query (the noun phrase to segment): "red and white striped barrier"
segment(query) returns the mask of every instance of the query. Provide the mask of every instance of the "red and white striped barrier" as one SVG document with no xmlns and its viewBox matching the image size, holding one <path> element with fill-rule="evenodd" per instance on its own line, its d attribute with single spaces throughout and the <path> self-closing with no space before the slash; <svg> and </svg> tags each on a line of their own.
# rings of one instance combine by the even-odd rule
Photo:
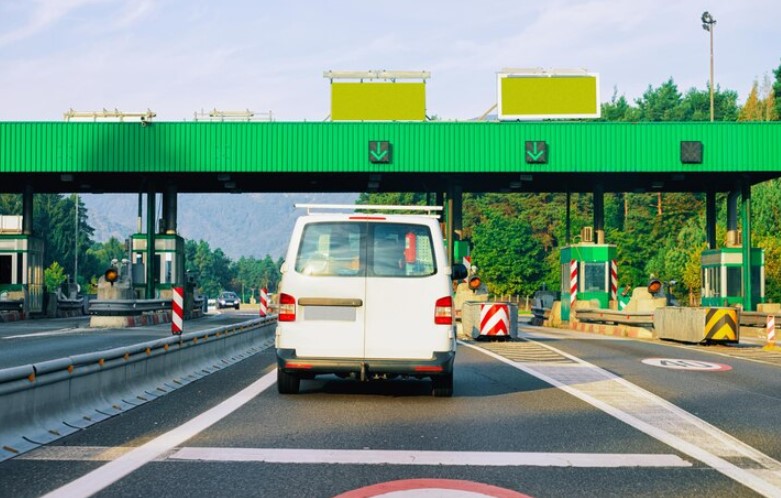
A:
<svg viewBox="0 0 781 498">
<path fill-rule="evenodd" d="M 268 314 L 268 301 L 269 303 L 268 290 L 265 288 L 260 288 L 260 298 L 259 317 L 266 317 Z"/>
<path fill-rule="evenodd" d="M 610 265 L 610 299 L 617 302 L 617 264 L 616 260 L 611 260 Z"/>
<path fill-rule="evenodd" d="M 571 260 L 570 265 L 570 310 L 574 309 L 575 303 L 577 297 L 578 281 L 578 262 L 575 260 Z"/>
<path fill-rule="evenodd" d="M 510 336 L 510 327 L 509 310 L 507 304 L 482 304 L 480 310 L 480 336 Z"/>
<path fill-rule="evenodd" d="M 172 312 L 172 335 L 181 335 L 183 330 L 183 315 L 184 293 L 184 287 L 173 287 Z"/>
</svg>

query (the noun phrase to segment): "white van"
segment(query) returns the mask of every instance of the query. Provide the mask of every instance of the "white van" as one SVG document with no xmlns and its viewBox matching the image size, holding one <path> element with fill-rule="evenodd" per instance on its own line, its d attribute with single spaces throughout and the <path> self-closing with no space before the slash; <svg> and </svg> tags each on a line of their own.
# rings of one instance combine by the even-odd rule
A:
<svg viewBox="0 0 781 498">
<path fill-rule="evenodd" d="M 453 389 L 453 367 L 456 349 L 455 322 L 453 318 L 452 279 L 465 278 L 466 270 L 462 264 L 449 267 L 438 219 L 431 213 L 442 209 L 438 207 L 296 205 L 310 209 L 309 213 L 297 219 L 282 271 L 279 293 L 278 324 L 276 334 L 278 389 L 283 394 L 298 394 L 301 379 L 311 379 L 320 374 L 334 374 L 363 381 L 396 377 L 431 378 L 433 396 L 451 396 Z M 385 211 L 420 211 L 418 215 L 338 213 L 334 209 Z"/>
</svg>

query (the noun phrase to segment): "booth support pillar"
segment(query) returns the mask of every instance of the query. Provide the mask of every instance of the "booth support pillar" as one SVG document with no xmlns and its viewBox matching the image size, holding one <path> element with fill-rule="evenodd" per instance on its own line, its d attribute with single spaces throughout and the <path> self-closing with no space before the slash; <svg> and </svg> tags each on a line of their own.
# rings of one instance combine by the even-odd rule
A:
<svg viewBox="0 0 781 498">
<path fill-rule="evenodd" d="M 25 235 L 33 235 L 33 221 L 34 217 L 33 198 L 33 189 L 31 185 L 26 185 L 23 191 L 22 196 L 22 233 Z"/>
<path fill-rule="evenodd" d="M 716 233 L 716 194 L 713 190 L 706 193 L 706 238 L 708 249 L 712 250 L 717 248 Z"/>
<path fill-rule="evenodd" d="M 594 234 L 594 239 L 596 244 L 605 244 L 604 229 L 604 187 L 601 185 L 596 185 L 593 195 Z"/>
<path fill-rule="evenodd" d="M 164 193 L 163 200 L 163 216 L 165 225 L 165 229 L 164 233 L 173 235 L 177 233 L 177 189 L 175 185 L 169 185 Z"/>
<path fill-rule="evenodd" d="M 146 240 L 147 244 L 146 251 L 146 284 L 145 299 L 153 299 L 155 296 L 155 228 L 156 225 L 155 220 L 156 206 L 155 208 L 156 193 L 153 187 L 149 186 L 147 194 L 147 207 Z"/>
<path fill-rule="evenodd" d="M 463 192 L 461 185 L 451 185 L 448 190 L 446 209 L 448 256 L 450 265 L 455 263 L 455 255 L 456 240 L 460 241 L 463 228 L 462 216 Z"/>
<path fill-rule="evenodd" d="M 747 311 L 754 311 L 754 306 L 752 292 L 753 288 L 752 284 L 751 259 L 751 185 L 746 181 L 742 187 L 741 197 L 742 201 L 742 241 L 743 263 L 742 267 L 743 283 L 743 309 Z"/>
</svg>

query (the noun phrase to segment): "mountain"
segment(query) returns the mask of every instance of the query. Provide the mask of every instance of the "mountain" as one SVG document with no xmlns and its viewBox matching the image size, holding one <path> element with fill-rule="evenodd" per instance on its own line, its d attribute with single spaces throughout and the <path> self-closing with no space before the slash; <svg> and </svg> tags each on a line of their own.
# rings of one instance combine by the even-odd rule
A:
<svg viewBox="0 0 781 498">
<path fill-rule="evenodd" d="M 310 193 L 306 194 L 178 194 L 178 233 L 186 239 L 207 241 L 212 250 L 219 248 L 231 259 L 238 260 L 241 256 L 263 258 L 268 254 L 274 259 L 283 256 L 296 218 L 306 212 L 302 209 L 295 209 L 294 204 L 302 203 L 354 204 L 359 194 L 351 193 L 329 194 Z M 81 197 L 87 209 L 89 223 L 95 230 L 93 240 L 103 242 L 113 236 L 120 240 L 124 240 L 137 231 L 138 196 L 133 194 L 86 194 Z M 156 205 L 158 219 L 162 218 L 162 205 L 159 195 Z M 144 195 L 142 220 L 145 227 L 146 215 L 146 198 Z"/>
</svg>

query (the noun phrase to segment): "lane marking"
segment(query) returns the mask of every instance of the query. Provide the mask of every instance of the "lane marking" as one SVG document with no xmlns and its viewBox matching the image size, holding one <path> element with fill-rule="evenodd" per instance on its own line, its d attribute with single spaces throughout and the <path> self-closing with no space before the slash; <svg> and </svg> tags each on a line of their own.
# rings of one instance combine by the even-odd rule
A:
<svg viewBox="0 0 781 498">
<path fill-rule="evenodd" d="M 765 496 L 781 496 L 781 463 L 764 454 L 734 437 L 665 400 L 603 369 L 574 356 L 543 343 L 538 344 L 571 360 L 573 364 L 563 365 L 539 363 L 527 364 L 510 360 L 497 353 L 478 346 L 458 341 L 464 346 L 474 349 L 535 377 L 570 394 L 681 452 L 704 463 L 717 471 Z M 740 460 L 747 459 L 753 461 L 744 468 L 730 462 L 729 459 Z"/>
<path fill-rule="evenodd" d="M 20 334 L 2 337 L 2 339 L 10 339 L 25 338 L 54 336 L 75 334 L 82 333 L 96 333 L 95 329 L 83 328 L 67 328 L 65 329 L 60 329 L 51 331 L 41 332 L 35 332 L 24 334 Z"/>
<path fill-rule="evenodd" d="M 606 454 L 570 453 L 502 452 L 434 451 L 382 450 L 292 449 L 262 448 L 186 447 L 168 455 L 168 460 L 228 461 L 304 464 L 402 465 L 492 466 L 539 467 L 616 468 L 621 467 L 691 467 L 692 464 L 676 455 L 668 454 Z"/>
<path fill-rule="evenodd" d="M 87 474 L 45 495 L 44 498 L 74 498 L 88 497 L 102 490 L 167 452 L 175 448 L 230 414 L 256 397 L 276 382 L 276 368 L 268 373 L 241 391 L 214 407 L 206 411 L 176 428 L 135 449 Z"/>
</svg>

